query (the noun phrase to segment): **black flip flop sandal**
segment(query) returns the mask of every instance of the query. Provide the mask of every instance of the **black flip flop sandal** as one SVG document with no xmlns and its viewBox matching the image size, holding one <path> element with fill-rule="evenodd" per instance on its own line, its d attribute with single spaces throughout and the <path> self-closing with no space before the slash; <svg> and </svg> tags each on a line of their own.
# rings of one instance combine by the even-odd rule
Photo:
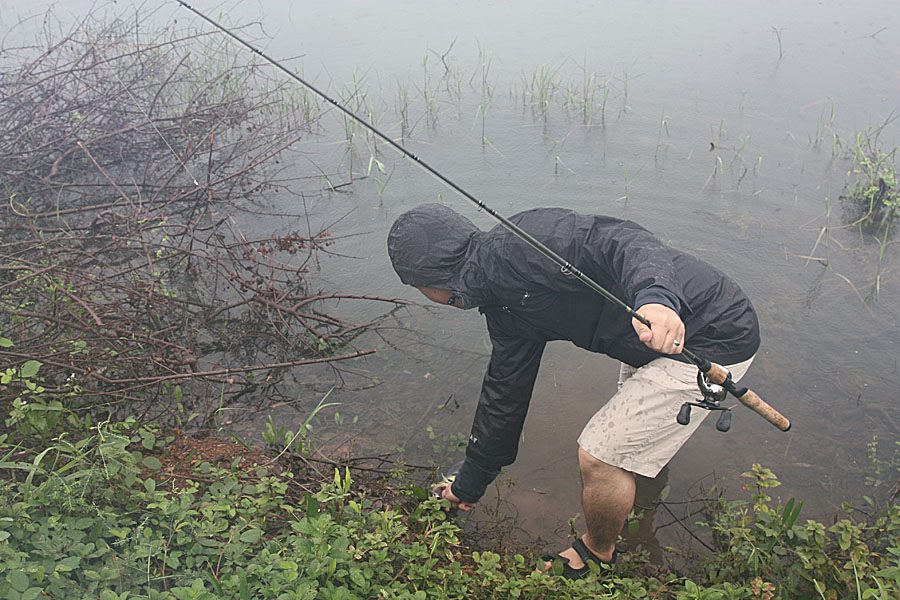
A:
<svg viewBox="0 0 900 600">
<path fill-rule="evenodd" d="M 542 556 L 542 560 L 550 562 L 561 561 L 563 566 L 562 577 L 575 580 L 584 578 L 590 571 L 590 567 L 589 563 L 593 562 L 599 565 L 605 565 L 610 566 L 615 563 L 617 556 L 617 552 L 615 549 L 610 561 L 604 561 L 594 554 L 583 542 L 581 538 L 577 538 L 572 547 L 586 565 L 578 569 L 572 568 L 569 564 L 569 559 L 561 556 L 559 553 Z"/>
</svg>

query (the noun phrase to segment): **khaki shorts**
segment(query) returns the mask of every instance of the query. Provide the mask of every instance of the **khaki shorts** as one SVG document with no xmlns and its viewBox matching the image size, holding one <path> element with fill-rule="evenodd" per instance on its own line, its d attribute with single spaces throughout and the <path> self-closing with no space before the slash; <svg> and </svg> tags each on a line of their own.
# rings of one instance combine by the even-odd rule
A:
<svg viewBox="0 0 900 600">
<path fill-rule="evenodd" d="M 698 367 L 666 358 L 658 358 L 638 369 L 622 363 L 618 391 L 589 421 L 578 439 L 579 446 L 590 455 L 604 462 L 647 477 L 655 477 L 705 419 L 710 411 L 694 408 L 688 425 L 677 424 L 676 417 L 683 402 L 696 401 L 702 397 L 697 384 Z M 726 366 L 736 382 L 744 375 L 752 362 L 752 358 L 738 364 Z"/>
</svg>

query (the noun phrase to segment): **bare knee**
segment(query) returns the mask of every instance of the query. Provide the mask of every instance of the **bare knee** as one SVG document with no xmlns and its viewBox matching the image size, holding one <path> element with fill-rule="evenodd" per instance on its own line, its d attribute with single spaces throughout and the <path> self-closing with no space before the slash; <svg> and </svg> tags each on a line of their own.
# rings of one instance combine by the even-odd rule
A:
<svg viewBox="0 0 900 600">
<path fill-rule="evenodd" d="M 578 452 L 579 464 L 583 480 L 587 484 L 602 480 L 617 479 L 624 477 L 632 477 L 631 473 L 619 467 L 611 465 L 594 457 L 579 447 Z"/>
</svg>

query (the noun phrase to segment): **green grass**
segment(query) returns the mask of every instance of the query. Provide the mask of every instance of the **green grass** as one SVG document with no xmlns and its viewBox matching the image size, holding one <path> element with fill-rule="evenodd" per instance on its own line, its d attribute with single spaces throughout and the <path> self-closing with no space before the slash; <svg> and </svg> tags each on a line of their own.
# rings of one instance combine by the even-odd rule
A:
<svg viewBox="0 0 900 600">
<path fill-rule="evenodd" d="M 853 165 L 851 173 L 854 180 L 850 188 L 849 198 L 861 206 L 864 214 L 859 218 L 858 223 L 866 225 L 878 236 L 884 233 L 900 215 L 900 177 L 898 177 L 898 147 L 886 150 L 879 145 L 880 136 L 885 127 L 898 118 L 893 115 L 880 126 L 857 134 L 853 151 Z"/>
<path fill-rule="evenodd" d="M 161 599 L 270 598 L 346 599 L 517 598 L 724 600 L 728 599 L 849 598 L 886 600 L 900 595 L 900 510 L 895 493 L 884 506 L 867 496 L 861 509 L 845 506 L 845 516 L 828 524 L 802 519 L 801 500 L 776 501 L 769 495 L 780 483 L 772 471 L 757 464 L 744 475 L 750 501 L 710 500 L 702 526 L 709 530 L 716 551 L 692 559 L 681 572 L 650 565 L 640 554 L 625 554 L 613 570 L 597 568 L 582 582 L 536 572 L 538 552 L 502 553 L 479 546 L 477 532 L 465 533 L 444 510 L 447 503 L 426 494 L 427 483 L 396 467 L 374 476 L 324 460 L 312 466 L 309 453 L 288 451 L 280 444 L 275 457 L 234 444 L 224 463 L 191 446 L 183 434 L 143 425 L 132 417 L 115 423 L 68 409 L 66 400 L 43 388 L 38 365 L 4 372 L 2 384 L 16 387 L 28 401 L 6 406 L 0 440 L 0 596 L 14 600 L 41 598 Z M 870 483 L 883 491 L 895 486 L 900 472 L 900 444 L 891 457 L 882 458 L 875 440 L 870 446 Z M 204 448 L 227 446 L 222 440 Z"/>
</svg>

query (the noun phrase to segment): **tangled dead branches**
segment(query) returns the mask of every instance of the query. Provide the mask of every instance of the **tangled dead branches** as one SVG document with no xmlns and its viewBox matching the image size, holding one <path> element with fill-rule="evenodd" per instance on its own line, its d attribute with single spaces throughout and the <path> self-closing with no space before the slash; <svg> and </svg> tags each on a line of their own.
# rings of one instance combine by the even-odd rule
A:
<svg viewBox="0 0 900 600">
<path fill-rule="evenodd" d="M 241 232 L 241 222 L 280 221 L 265 211 L 265 200 L 279 194 L 297 194 L 301 179 L 291 162 L 291 146 L 313 126 L 318 108 L 271 81 L 218 38 L 176 29 L 144 31 L 140 14 L 130 21 L 85 19 L 60 38 L 37 47 L 2 48 L 0 75 L 0 182 L 5 197 L 0 210 L 0 336 L 10 342 L 0 346 L 0 362 L 12 372 L 28 361 L 39 361 L 43 386 L 75 407 L 110 406 L 137 399 L 156 417 L 194 413 L 207 417 L 213 408 L 279 397 L 284 376 L 295 366 L 340 361 L 373 352 L 352 346 L 358 333 L 378 326 L 379 320 L 352 324 L 329 314 L 319 306 L 324 299 L 344 297 L 311 289 L 308 269 L 336 240 L 326 231 L 283 231 L 249 238 Z M 0 391 L 2 401 L 12 401 L 18 394 L 14 381 Z M 398 304 L 388 300 L 385 315 Z"/>
</svg>

